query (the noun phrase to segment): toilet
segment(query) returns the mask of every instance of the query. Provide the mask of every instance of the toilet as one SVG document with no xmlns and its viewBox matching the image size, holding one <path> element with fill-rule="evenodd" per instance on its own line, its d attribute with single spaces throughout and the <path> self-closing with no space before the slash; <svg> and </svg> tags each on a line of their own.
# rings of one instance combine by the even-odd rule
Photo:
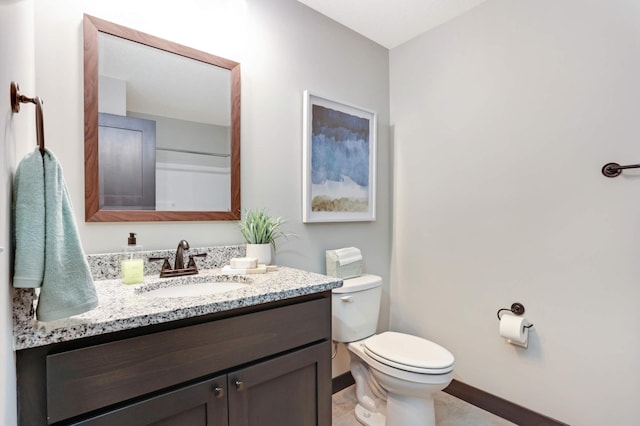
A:
<svg viewBox="0 0 640 426">
<path fill-rule="evenodd" d="M 347 344 L 350 356 L 350 370 L 356 383 L 357 404 L 355 411 L 356 418 L 361 424 L 371 426 L 435 426 L 435 418 L 433 394 L 447 387 L 453 377 L 454 357 L 449 351 L 434 342 L 412 335 L 389 331 L 376 334 L 382 287 L 382 279 L 378 276 L 365 274 L 359 277 L 343 280 L 343 286 L 332 290 L 332 336 L 334 341 Z"/>
</svg>

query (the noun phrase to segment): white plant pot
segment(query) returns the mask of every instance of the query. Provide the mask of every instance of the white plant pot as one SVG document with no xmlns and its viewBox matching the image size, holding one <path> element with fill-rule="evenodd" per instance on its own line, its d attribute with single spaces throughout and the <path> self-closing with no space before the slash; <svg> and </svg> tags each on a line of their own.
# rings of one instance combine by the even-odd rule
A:
<svg viewBox="0 0 640 426">
<path fill-rule="evenodd" d="M 268 265 L 271 263 L 271 244 L 246 244 L 246 257 L 254 257 L 258 259 L 258 263 Z"/>
</svg>

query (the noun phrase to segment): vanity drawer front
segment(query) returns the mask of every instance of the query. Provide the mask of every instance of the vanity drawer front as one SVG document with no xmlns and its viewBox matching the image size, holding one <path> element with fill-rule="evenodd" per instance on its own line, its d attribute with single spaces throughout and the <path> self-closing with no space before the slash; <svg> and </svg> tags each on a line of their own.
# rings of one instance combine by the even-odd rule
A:
<svg viewBox="0 0 640 426">
<path fill-rule="evenodd" d="M 46 365 L 48 422 L 52 423 L 152 392 L 224 370 L 314 342 L 331 339 L 331 305 L 328 296 L 315 300 L 186 327 L 103 344 L 47 356 Z"/>
</svg>

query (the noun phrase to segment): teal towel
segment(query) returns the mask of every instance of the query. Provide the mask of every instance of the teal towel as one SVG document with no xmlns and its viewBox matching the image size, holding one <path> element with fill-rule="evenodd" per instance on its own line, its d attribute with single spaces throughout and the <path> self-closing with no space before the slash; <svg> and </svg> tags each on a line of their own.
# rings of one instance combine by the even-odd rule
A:
<svg viewBox="0 0 640 426">
<path fill-rule="evenodd" d="M 13 238 L 15 243 L 13 286 L 17 288 L 41 288 L 44 272 L 45 240 L 45 220 L 44 171 L 42 155 L 38 149 L 25 157 L 19 164 L 15 174 L 14 183 L 14 192 L 12 208 L 14 229 L 14 234 Z"/>
<path fill-rule="evenodd" d="M 32 257 L 29 239 L 22 241 L 18 240 L 18 236 L 28 234 L 24 227 L 43 228 L 44 232 L 40 234 L 44 242 L 43 278 L 36 313 L 40 321 L 51 321 L 86 312 L 98 306 L 98 300 L 92 276 L 80 241 L 70 198 L 64 180 L 61 166 L 51 151 L 47 150 L 42 158 L 38 148 L 21 162 L 19 169 L 26 162 L 20 173 L 16 172 L 18 184 L 16 188 L 16 255 L 14 281 L 15 287 L 16 276 L 37 276 L 36 271 L 24 273 L 17 268 L 28 264 Z M 33 206 L 34 210 L 43 210 L 43 214 L 39 216 L 23 211 L 25 218 L 19 220 L 21 190 L 32 189 L 37 193 L 39 189 L 24 181 L 25 177 L 38 175 L 36 171 L 31 169 L 39 165 L 32 157 L 39 157 L 44 164 L 43 195 L 44 208 Z M 23 245 L 20 253 L 30 258 L 18 260 L 19 245 Z M 35 268 L 30 266 L 22 270 L 28 271 Z M 41 202 L 40 196 L 36 198 L 35 202 Z M 35 242 L 37 248 L 43 243 Z M 39 267 L 41 262 L 33 264 Z"/>
</svg>

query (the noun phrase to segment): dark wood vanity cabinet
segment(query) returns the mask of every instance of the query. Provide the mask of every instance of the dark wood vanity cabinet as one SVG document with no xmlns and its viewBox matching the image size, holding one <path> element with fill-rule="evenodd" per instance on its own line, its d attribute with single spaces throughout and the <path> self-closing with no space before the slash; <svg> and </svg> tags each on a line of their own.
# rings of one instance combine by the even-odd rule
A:
<svg viewBox="0 0 640 426">
<path fill-rule="evenodd" d="M 326 292 L 208 316 L 147 327 L 148 333 L 136 330 L 17 351 L 19 425 L 73 424 L 84 425 L 230 425 L 329 426 L 331 422 L 331 314 L 330 293 Z"/>
<path fill-rule="evenodd" d="M 175 426 L 195 426 L 206 425 L 213 426 L 228 425 L 227 401 L 221 386 L 226 386 L 226 376 L 221 376 L 178 389 L 166 392 L 160 395 L 107 412 L 88 419 L 70 423 L 72 424 L 87 426 L 109 426 L 113 425 L 128 426 L 150 425 Z"/>
<path fill-rule="evenodd" d="M 330 343 L 326 342 L 305 349 L 233 372 L 228 375 L 229 425 L 239 426 L 272 425 L 298 425 L 331 424 L 331 413 L 327 413 L 330 418 L 323 418 L 324 423 L 320 423 L 317 409 L 319 397 L 324 398 L 319 391 L 323 386 L 331 386 L 331 377 L 323 383 L 319 382 L 318 371 L 328 368 L 330 372 L 330 362 L 325 368 L 319 365 L 330 351 Z M 329 390 L 329 406 L 331 396 Z"/>
</svg>

